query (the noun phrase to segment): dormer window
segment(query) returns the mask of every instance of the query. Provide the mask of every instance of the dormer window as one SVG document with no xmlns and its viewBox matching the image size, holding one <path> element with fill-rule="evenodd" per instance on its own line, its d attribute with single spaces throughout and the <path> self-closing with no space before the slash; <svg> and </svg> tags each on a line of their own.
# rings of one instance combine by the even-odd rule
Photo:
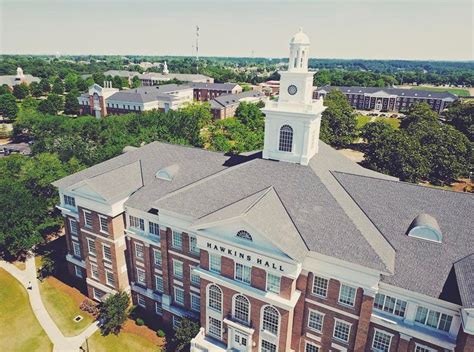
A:
<svg viewBox="0 0 474 352">
<path fill-rule="evenodd" d="M 410 225 L 408 232 L 408 236 L 430 241 L 441 243 L 442 241 L 442 235 L 441 230 L 435 218 L 428 214 L 422 213 L 415 218 Z"/>
<path fill-rule="evenodd" d="M 240 230 L 236 235 L 238 237 L 248 241 L 253 241 L 252 237 L 248 232 L 244 230 Z"/>
<path fill-rule="evenodd" d="M 174 164 L 167 167 L 161 169 L 155 174 L 156 178 L 168 181 L 172 181 L 174 177 L 178 171 L 179 170 L 179 166 L 176 164 Z"/>
</svg>

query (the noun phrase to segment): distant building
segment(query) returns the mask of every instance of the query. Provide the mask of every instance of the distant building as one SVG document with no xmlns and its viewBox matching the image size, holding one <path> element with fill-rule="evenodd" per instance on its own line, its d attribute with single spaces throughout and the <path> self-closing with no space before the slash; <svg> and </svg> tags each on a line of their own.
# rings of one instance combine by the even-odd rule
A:
<svg viewBox="0 0 474 352">
<path fill-rule="evenodd" d="M 211 112 L 215 119 L 222 119 L 234 116 L 236 111 L 238 107 L 241 102 L 253 102 L 266 101 L 266 96 L 261 92 L 253 90 L 249 91 L 243 92 L 236 94 L 222 95 L 211 100 L 210 99 L 211 108 Z"/>
<path fill-rule="evenodd" d="M 413 103 L 420 102 L 426 102 L 435 112 L 440 113 L 449 105 L 458 99 L 457 96 L 448 92 L 438 92 L 418 90 L 394 88 L 362 87 L 348 87 L 324 86 L 314 90 L 312 98 L 317 99 L 321 97 L 325 97 L 328 92 L 335 89 L 341 90 L 346 96 L 353 107 L 360 110 L 372 110 L 384 112 L 403 112 L 408 110 Z"/>
<path fill-rule="evenodd" d="M 242 92 L 242 87 L 235 83 L 204 83 L 199 82 L 190 84 L 194 90 L 194 99 L 200 101 L 208 101 L 222 95 L 227 94 L 237 94 Z"/>
<path fill-rule="evenodd" d="M 29 74 L 24 74 L 24 73 L 21 67 L 17 67 L 17 74 L 15 75 L 6 75 L 0 76 L 0 86 L 5 84 L 9 86 L 10 87 L 23 83 L 30 84 L 33 82 L 38 82 L 41 80 L 37 77 L 35 77 Z"/>
<path fill-rule="evenodd" d="M 170 73 L 169 72 L 166 66 L 163 73 L 151 72 L 141 74 L 141 73 L 135 71 L 117 70 L 109 70 L 103 73 L 106 76 L 117 76 L 121 77 L 128 78 L 129 82 L 136 76 L 138 77 L 140 81 L 142 86 L 153 86 L 171 80 L 178 80 L 184 82 L 192 82 L 211 83 L 215 82 L 213 78 L 200 74 L 192 74 Z"/>
<path fill-rule="evenodd" d="M 259 84 L 259 85 L 266 96 L 274 96 L 279 94 L 280 82 L 276 80 L 269 80 L 271 81 L 264 82 Z"/>
<path fill-rule="evenodd" d="M 96 84 L 91 87 L 88 93 L 82 94 L 78 99 L 81 107 L 80 114 L 89 114 L 99 118 L 107 116 L 109 114 L 123 114 L 131 112 L 137 112 L 153 110 L 167 111 L 171 109 L 175 110 L 181 107 L 185 104 L 193 101 L 193 89 L 189 86 L 170 84 L 158 86 L 142 87 L 134 89 L 120 90 L 111 87 L 110 82 L 106 83 L 106 87 L 102 87 Z"/>
</svg>

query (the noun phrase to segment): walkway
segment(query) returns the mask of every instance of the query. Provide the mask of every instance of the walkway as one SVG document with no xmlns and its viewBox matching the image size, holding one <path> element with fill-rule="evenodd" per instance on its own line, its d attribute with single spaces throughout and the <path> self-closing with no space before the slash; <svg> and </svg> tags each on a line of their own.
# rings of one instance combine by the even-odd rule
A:
<svg viewBox="0 0 474 352">
<path fill-rule="evenodd" d="M 31 254 L 26 261 L 26 269 L 23 271 L 14 266 L 13 264 L 0 260 L 0 268 L 4 269 L 18 280 L 27 290 L 29 297 L 30 304 L 37 319 L 53 344 L 53 352 L 75 352 L 80 351 L 80 347 L 85 341 L 89 337 L 98 330 L 98 323 L 96 322 L 91 325 L 79 335 L 72 337 L 65 337 L 56 325 L 47 311 L 41 299 L 38 283 L 36 276 L 37 274 L 34 257 Z M 28 290 L 28 283 L 31 282 L 32 289 Z"/>
</svg>

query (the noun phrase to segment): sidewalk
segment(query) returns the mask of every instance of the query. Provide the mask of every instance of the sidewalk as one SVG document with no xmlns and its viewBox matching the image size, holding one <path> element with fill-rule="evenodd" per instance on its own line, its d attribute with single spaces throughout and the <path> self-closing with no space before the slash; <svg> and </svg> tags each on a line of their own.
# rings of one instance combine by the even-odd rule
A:
<svg viewBox="0 0 474 352">
<path fill-rule="evenodd" d="M 65 337 L 56 325 L 47 311 L 41 299 L 38 283 L 36 276 L 36 269 L 34 256 L 29 256 L 26 262 L 26 267 L 24 271 L 7 262 L 0 260 L 0 267 L 4 269 L 13 276 L 24 286 L 27 291 L 32 309 L 37 319 L 53 344 L 53 352 L 77 352 L 84 341 L 98 330 L 98 322 L 95 322 L 80 334 L 73 337 Z M 31 282 L 32 289 L 28 291 L 28 283 Z"/>
</svg>

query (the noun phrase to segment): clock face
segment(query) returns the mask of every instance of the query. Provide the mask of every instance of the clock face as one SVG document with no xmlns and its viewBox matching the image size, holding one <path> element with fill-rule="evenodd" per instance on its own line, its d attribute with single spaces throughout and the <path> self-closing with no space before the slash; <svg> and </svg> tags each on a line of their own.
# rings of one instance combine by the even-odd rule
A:
<svg viewBox="0 0 474 352">
<path fill-rule="evenodd" d="M 290 85 L 288 88 L 288 93 L 291 95 L 295 95 L 297 92 L 297 87 L 294 85 Z"/>
</svg>

